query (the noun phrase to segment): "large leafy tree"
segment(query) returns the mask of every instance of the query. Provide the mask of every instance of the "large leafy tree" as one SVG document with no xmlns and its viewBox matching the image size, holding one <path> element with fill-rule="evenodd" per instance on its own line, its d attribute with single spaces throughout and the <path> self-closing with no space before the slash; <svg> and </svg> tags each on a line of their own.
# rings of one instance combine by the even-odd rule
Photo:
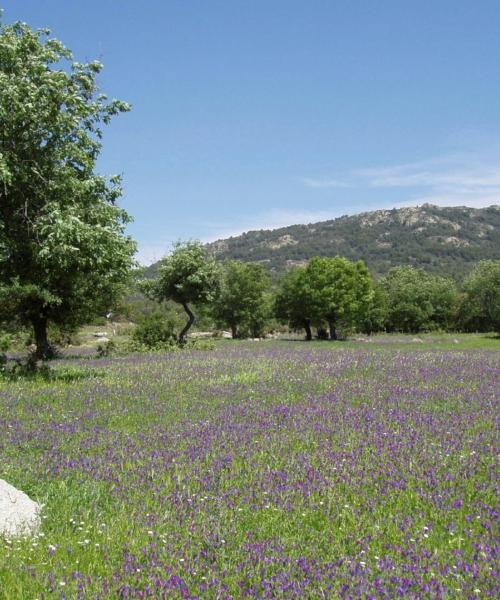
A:
<svg viewBox="0 0 500 600">
<path fill-rule="evenodd" d="M 464 281 L 465 296 L 460 310 L 462 322 L 466 329 L 479 329 L 483 331 L 494 331 L 500 334 L 500 261 L 486 260 L 478 263 Z"/>
<path fill-rule="evenodd" d="M 337 339 L 337 328 L 339 324 L 346 326 L 352 326 L 358 323 L 364 315 L 373 295 L 372 282 L 369 272 L 363 261 L 352 262 L 342 257 L 329 258 L 313 257 L 309 262 L 305 270 L 305 276 L 309 286 L 312 299 L 312 319 L 319 323 L 324 322 L 328 323 L 330 339 Z"/>
<path fill-rule="evenodd" d="M 380 280 L 381 289 L 386 294 L 387 306 L 386 326 L 389 331 L 400 331 L 408 333 L 415 333 L 423 330 L 446 329 L 450 327 L 453 321 L 456 308 L 457 294 L 453 280 L 430 274 L 423 270 L 410 266 L 393 267 L 388 273 L 386 277 Z"/>
<path fill-rule="evenodd" d="M 313 302 L 312 293 L 305 267 L 294 267 L 285 273 L 281 279 L 279 288 L 275 297 L 274 308 L 275 315 L 278 320 L 294 329 L 304 329 L 306 334 L 306 340 L 312 340 L 313 311 Z"/>
<path fill-rule="evenodd" d="M 219 290 L 220 282 L 220 273 L 219 268 L 214 259 L 208 257 L 202 244 L 197 241 L 189 241 L 184 243 L 180 242 L 176 244 L 173 252 L 161 261 L 158 279 L 151 283 L 146 282 L 146 293 L 160 302 L 170 300 L 180 304 L 188 316 L 188 321 L 180 333 L 178 339 L 179 344 L 184 344 L 189 330 L 196 320 L 190 304 L 201 305 L 211 303 L 215 298 Z"/>
<path fill-rule="evenodd" d="M 252 263 L 245 263 L 238 261 L 229 261 L 223 265 L 221 288 L 214 305 L 214 317 L 220 323 L 230 327 L 234 339 L 249 332 L 255 337 L 261 333 L 267 317 L 267 311 L 266 292 L 269 286 L 269 276 L 260 264 Z"/>
<path fill-rule="evenodd" d="M 64 326 L 76 326 L 94 314 L 111 306 L 132 262 L 135 245 L 123 232 L 129 216 L 115 204 L 121 192 L 119 177 L 106 178 L 95 172 L 96 160 L 101 148 L 101 125 L 108 123 L 113 116 L 128 109 L 128 104 L 115 100 L 109 101 L 97 91 L 96 79 L 102 65 L 97 62 L 82 64 L 73 62 L 71 53 L 45 30 L 33 31 L 27 24 L 0 25 L 0 318 L 17 321 L 33 326 L 38 356 L 47 357 L 51 351 L 46 335 L 49 320 Z"/>
</svg>

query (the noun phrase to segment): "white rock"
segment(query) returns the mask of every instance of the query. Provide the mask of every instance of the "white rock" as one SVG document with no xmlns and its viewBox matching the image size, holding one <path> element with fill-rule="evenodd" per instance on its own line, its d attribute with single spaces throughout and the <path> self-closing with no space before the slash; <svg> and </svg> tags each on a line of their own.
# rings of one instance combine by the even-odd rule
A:
<svg viewBox="0 0 500 600">
<path fill-rule="evenodd" d="M 25 536 L 35 533 L 40 525 L 40 505 L 32 500 L 23 492 L 12 486 L 2 479 L 0 479 L 0 536 L 10 537 Z"/>
<path fill-rule="evenodd" d="M 102 338 L 107 336 L 106 332 L 95 332 L 94 335 L 94 337 L 98 338 Z"/>
</svg>

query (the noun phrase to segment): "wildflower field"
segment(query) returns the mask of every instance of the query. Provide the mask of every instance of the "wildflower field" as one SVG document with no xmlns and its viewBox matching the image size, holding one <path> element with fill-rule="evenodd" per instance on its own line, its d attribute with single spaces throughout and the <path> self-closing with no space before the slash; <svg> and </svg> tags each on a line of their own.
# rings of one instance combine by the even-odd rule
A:
<svg viewBox="0 0 500 600">
<path fill-rule="evenodd" d="M 0 381 L 0 476 L 44 505 L 41 531 L 35 539 L 0 541 L 0 599 L 70 598 L 498 598 L 498 519 L 496 489 L 498 390 L 495 386 L 499 354 L 492 343 L 486 348 L 381 343 L 369 344 L 282 342 L 221 342 L 215 350 L 135 355 L 107 359 L 75 358 L 58 361 L 52 379 Z"/>
</svg>

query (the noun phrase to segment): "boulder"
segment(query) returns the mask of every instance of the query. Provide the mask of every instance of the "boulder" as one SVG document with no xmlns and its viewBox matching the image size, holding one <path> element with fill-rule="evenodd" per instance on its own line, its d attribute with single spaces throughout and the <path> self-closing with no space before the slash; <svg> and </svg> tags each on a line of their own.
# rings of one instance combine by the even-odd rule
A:
<svg viewBox="0 0 500 600">
<path fill-rule="evenodd" d="M 2 479 L 0 479 L 0 536 L 11 537 L 28 536 L 34 534 L 40 526 L 40 505 L 32 500 L 23 492 L 12 486 Z"/>
</svg>

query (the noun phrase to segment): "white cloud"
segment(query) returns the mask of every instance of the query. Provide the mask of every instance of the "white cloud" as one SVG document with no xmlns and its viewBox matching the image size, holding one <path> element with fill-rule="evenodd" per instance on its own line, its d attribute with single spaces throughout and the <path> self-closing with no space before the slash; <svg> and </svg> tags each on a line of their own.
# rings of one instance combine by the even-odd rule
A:
<svg viewBox="0 0 500 600">
<path fill-rule="evenodd" d="M 309 187 L 318 188 L 339 187 L 328 182 L 347 182 L 343 186 L 367 190 L 375 188 L 381 189 L 398 188 L 412 190 L 410 195 L 406 191 L 405 196 L 397 205 L 414 205 L 426 202 L 444 206 L 464 205 L 474 207 L 483 207 L 500 203 L 500 167 L 496 164 L 480 162 L 475 156 L 457 155 L 450 155 L 423 161 L 380 167 L 354 169 L 339 179 L 302 179 L 303 183 Z"/>
<path fill-rule="evenodd" d="M 135 259 L 142 265 L 149 265 L 159 260 L 169 252 L 172 246 L 172 242 L 168 241 L 160 242 L 148 244 L 143 244 L 139 243 L 137 252 Z"/>
<path fill-rule="evenodd" d="M 385 168 L 355 170 L 354 174 L 360 184 L 366 184 L 372 187 L 434 187 L 455 189 L 459 192 L 473 188 L 483 188 L 500 187 L 500 168 L 493 166 L 474 166 L 462 162 L 446 165 L 446 169 L 430 161 L 426 163 L 418 163 Z"/>
<path fill-rule="evenodd" d="M 481 194 L 479 191 L 473 191 L 470 193 L 455 194 L 437 193 L 419 197 L 414 200 L 405 202 L 406 206 L 410 205 L 414 206 L 426 203 L 441 206 L 463 206 L 475 208 L 483 208 L 500 204 L 500 189 L 494 190 L 490 194 L 486 193 Z"/>
<path fill-rule="evenodd" d="M 346 188 L 351 187 L 351 183 L 337 179 L 331 179 L 309 178 L 302 178 L 301 182 L 302 181 L 307 187 L 319 189 L 334 188 Z"/>
</svg>

